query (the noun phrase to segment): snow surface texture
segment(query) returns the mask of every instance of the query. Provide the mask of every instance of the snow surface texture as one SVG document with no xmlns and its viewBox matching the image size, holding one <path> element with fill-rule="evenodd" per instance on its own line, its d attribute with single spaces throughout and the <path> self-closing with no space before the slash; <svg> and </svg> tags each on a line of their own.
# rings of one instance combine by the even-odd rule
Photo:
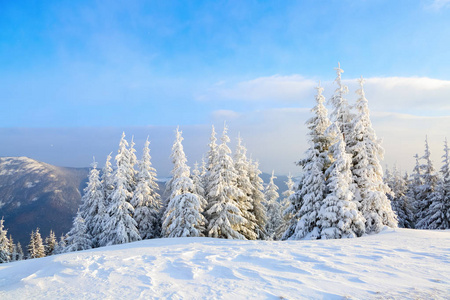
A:
<svg viewBox="0 0 450 300">
<path fill-rule="evenodd" d="M 78 252 L 0 265 L 0 299 L 153 299 L 157 298 L 168 299 L 329 299 L 447 299 L 450 294 L 450 231 L 424 231 L 405 229 L 385 229 L 380 234 L 354 239 L 304 241 L 251 241 L 197 238 L 154 239 Z"/>
</svg>

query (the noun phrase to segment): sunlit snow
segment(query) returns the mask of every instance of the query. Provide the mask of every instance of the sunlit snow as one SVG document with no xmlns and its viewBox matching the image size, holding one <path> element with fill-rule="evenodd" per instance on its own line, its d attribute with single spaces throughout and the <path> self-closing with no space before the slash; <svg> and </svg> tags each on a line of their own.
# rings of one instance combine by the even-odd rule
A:
<svg viewBox="0 0 450 300">
<path fill-rule="evenodd" d="M 380 234 L 354 239 L 276 242 L 231 240 L 204 238 L 155 239 L 36 259 L 0 265 L 0 299 L 71 299 L 75 298 L 108 299 L 298 299 L 446 299 L 450 293 L 450 231 L 425 231 L 402 229 L 386 229 Z"/>
</svg>

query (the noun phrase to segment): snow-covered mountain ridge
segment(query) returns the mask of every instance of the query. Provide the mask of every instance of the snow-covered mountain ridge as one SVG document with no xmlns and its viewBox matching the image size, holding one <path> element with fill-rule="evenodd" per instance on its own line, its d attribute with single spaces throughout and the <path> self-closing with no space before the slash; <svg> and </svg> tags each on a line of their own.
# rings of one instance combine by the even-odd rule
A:
<svg viewBox="0 0 450 300">
<path fill-rule="evenodd" d="M 0 299 L 7 299 L 218 299 L 447 299 L 450 292 L 450 231 L 435 231 L 399 229 L 386 229 L 380 234 L 354 239 L 276 242 L 229 240 L 206 238 L 155 239 L 5 264 L 0 265 Z"/>
<path fill-rule="evenodd" d="M 39 227 L 44 237 L 49 234 L 51 228 L 59 235 L 70 228 L 73 217 L 77 210 L 81 197 L 80 190 L 84 187 L 89 169 L 85 168 L 67 168 L 54 166 L 25 157 L 0 157 L 0 218 L 4 217 L 5 225 L 15 242 L 19 242 L 25 247 L 28 243 L 31 231 Z"/>
</svg>

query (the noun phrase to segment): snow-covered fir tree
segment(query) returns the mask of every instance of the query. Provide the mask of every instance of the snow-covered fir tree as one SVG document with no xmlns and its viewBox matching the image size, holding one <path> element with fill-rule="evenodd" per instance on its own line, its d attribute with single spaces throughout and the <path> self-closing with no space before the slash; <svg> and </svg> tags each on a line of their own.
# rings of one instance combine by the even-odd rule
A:
<svg viewBox="0 0 450 300">
<path fill-rule="evenodd" d="M 364 78 L 359 79 L 360 88 L 356 92 L 359 96 L 355 106 L 356 112 L 351 126 L 353 130 L 349 133 L 347 147 L 352 157 L 352 162 L 351 169 L 354 183 L 356 184 L 355 188 L 354 195 L 360 206 L 360 209 L 366 221 L 365 227 L 367 233 L 378 233 L 385 225 L 393 228 L 397 227 L 397 221 L 389 200 L 386 195 L 389 191 L 389 187 L 383 182 L 383 171 L 380 162 L 385 152 L 381 146 L 381 141 L 377 138 L 370 119 L 368 104 L 364 90 Z"/>
<path fill-rule="evenodd" d="M 440 169 L 442 178 L 437 186 L 428 211 L 426 219 L 424 223 L 428 224 L 428 229 L 450 229 L 450 163 L 449 150 L 448 146 L 447 139 L 445 139 L 444 146 L 444 153 L 442 157 L 443 158 L 441 170 Z"/>
<path fill-rule="evenodd" d="M 277 228 L 282 224 L 283 220 L 281 212 L 281 206 L 278 201 L 279 195 L 277 191 L 278 187 L 273 180 L 277 178 L 274 174 L 274 171 L 272 171 L 272 174 L 264 192 L 266 211 L 267 220 L 266 227 L 267 239 L 272 240 L 277 239 L 275 238 Z"/>
<path fill-rule="evenodd" d="M 100 180 L 97 164 L 94 158 L 88 179 L 88 184 L 84 190 L 84 194 L 81 201 L 80 210 L 80 215 L 83 220 L 86 227 L 86 232 L 92 239 L 92 246 L 97 247 L 99 243 L 98 239 L 103 231 L 103 224 L 105 217 L 105 203 L 103 186 Z"/>
<path fill-rule="evenodd" d="M 281 211 L 283 218 L 281 225 L 277 228 L 277 232 L 275 237 L 277 241 L 278 240 L 282 239 L 283 234 L 285 233 L 290 220 L 291 220 L 293 216 L 289 213 L 285 213 L 285 211 L 289 209 L 290 204 L 290 200 L 288 199 L 292 196 L 291 195 L 295 193 L 294 188 L 295 184 L 293 180 L 292 181 L 292 176 L 290 172 L 288 175 L 288 181 L 285 182 L 287 189 L 282 194 L 283 198 L 280 204 L 281 206 Z"/>
<path fill-rule="evenodd" d="M 106 239 L 103 239 L 105 230 L 104 231 L 104 227 L 109 218 L 108 208 L 111 201 L 111 196 L 114 189 L 114 177 L 112 165 L 111 161 L 112 153 L 107 156 L 105 164 L 102 170 L 102 174 L 100 178 L 103 194 L 103 198 L 102 205 L 98 206 L 99 210 L 97 215 L 95 215 L 93 223 L 95 226 L 92 233 L 93 239 L 93 247 L 105 246 Z"/>
<path fill-rule="evenodd" d="M 404 184 L 404 189 L 403 187 L 404 193 L 403 210 L 405 213 L 405 218 L 403 221 L 405 228 L 415 228 L 415 209 L 414 204 L 409 197 L 409 176 L 407 172 L 406 171 L 402 179 L 402 184 Z"/>
<path fill-rule="evenodd" d="M 42 238 L 39 231 L 39 228 L 37 228 L 36 231 L 32 231 L 31 235 L 30 236 L 30 242 L 28 246 L 28 258 L 31 259 L 36 258 L 40 258 L 45 256 L 45 249 L 43 243 Z"/>
<path fill-rule="evenodd" d="M 239 207 L 238 199 L 242 196 L 242 191 L 236 185 L 238 175 L 235 170 L 233 161 L 230 155 L 231 151 L 227 145 L 230 140 L 227 134 L 227 128 L 225 125 L 221 139 L 221 143 L 217 148 L 217 155 L 211 146 L 209 157 L 212 157 L 209 163 L 210 169 L 208 179 L 208 202 L 206 212 L 208 223 L 207 233 L 208 237 L 235 239 L 246 239 L 240 232 L 244 229 L 246 221 Z"/>
<path fill-rule="evenodd" d="M 236 185 L 240 189 L 242 193 L 238 198 L 238 206 L 242 213 L 242 216 L 246 219 L 246 223 L 241 228 L 239 231 L 246 239 L 250 240 L 254 240 L 257 238 L 256 229 L 258 226 L 256 222 L 256 218 L 253 212 L 253 206 L 252 193 L 253 187 L 250 181 L 249 170 L 249 161 L 246 155 L 246 148 L 242 144 L 242 140 L 239 134 L 237 141 L 237 144 L 234 157 L 234 165 L 237 175 Z"/>
<path fill-rule="evenodd" d="M 288 207 L 290 204 L 289 199 L 291 195 L 295 193 L 295 192 L 294 188 L 295 184 L 292 176 L 290 172 L 287 177 L 289 179 L 285 182 L 287 189 L 282 193 L 283 199 L 281 202 L 282 208 L 283 211 L 288 208 Z"/>
<path fill-rule="evenodd" d="M 34 247 L 36 252 L 35 253 L 35 258 L 45 257 L 45 248 L 44 246 L 42 237 L 39 231 L 39 228 L 37 228 L 34 234 L 34 243 L 35 243 Z"/>
<path fill-rule="evenodd" d="M 129 159 L 128 166 L 129 167 L 127 175 L 128 176 L 127 181 L 128 181 L 129 189 L 130 192 L 134 192 L 136 185 L 136 178 L 137 172 L 135 168 L 135 165 L 136 167 L 138 161 L 135 153 L 136 151 L 134 147 L 135 146 L 134 139 L 133 135 L 128 150 Z"/>
<path fill-rule="evenodd" d="M 250 159 L 249 164 L 249 176 L 252 187 L 251 197 L 253 209 L 252 208 L 251 213 L 255 216 L 256 224 L 255 231 L 258 239 L 263 240 L 267 238 L 267 234 L 265 228 L 267 221 L 266 210 L 264 204 L 264 187 L 263 185 L 264 183 L 260 175 L 262 173 L 259 169 L 259 163 Z"/>
<path fill-rule="evenodd" d="M 70 231 L 68 232 L 66 240 L 67 245 L 64 251 L 67 252 L 71 252 L 84 250 L 92 248 L 92 236 L 89 234 L 88 229 L 80 211 L 78 211 L 74 220 L 73 225 Z"/>
<path fill-rule="evenodd" d="M 60 254 L 65 252 L 66 248 L 67 245 L 66 240 L 67 237 L 63 234 L 62 234 L 59 241 L 55 247 L 54 254 Z"/>
<path fill-rule="evenodd" d="M 135 160 L 129 157 L 135 154 L 130 155 L 127 142 L 125 139 L 125 134 L 123 134 L 119 146 L 118 153 L 115 158 L 116 164 L 116 169 L 113 176 L 114 180 L 113 183 L 114 189 L 111 194 L 106 211 L 106 217 L 103 226 L 103 231 L 99 240 L 99 246 L 108 245 L 121 244 L 141 240 L 136 221 L 133 219 L 134 209 L 130 202 L 133 196 L 134 183 L 135 177 L 133 168 L 130 164 Z"/>
<path fill-rule="evenodd" d="M 0 221 L 0 263 L 5 263 L 9 262 L 11 257 L 10 246 L 10 242 L 7 236 L 7 231 L 4 227 L 4 221 L 3 217 Z"/>
<path fill-rule="evenodd" d="M 437 193 L 436 188 L 438 184 L 438 175 L 434 168 L 433 164 L 431 160 L 431 154 L 428 143 L 427 137 L 426 136 L 425 145 L 425 152 L 422 158 L 425 162 L 420 165 L 422 184 L 420 187 L 418 197 L 418 202 L 416 203 L 417 213 L 418 220 L 417 221 L 416 228 L 421 229 L 425 229 L 429 228 L 429 209 L 432 202 L 434 198 L 438 197 Z"/>
<path fill-rule="evenodd" d="M 301 173 L 298 181 L 294 183 L 294 190 L 293 188 L 294 193 L 290 195 L 289 200 L 289 204 L 287 208 L 283 210 L 283 217 L 284 219 L 288 218 L 287 223 L 286 221 L 285 229 L 282 235 L 281 240 L 285 240 L 289 239 L 294 235 L 299 219 L 299 213 L 303 203 L 302 187 L 303 181 L 305 174 Z"/>
<path fill-rule="evenodd" d="M 395 165 L 392 174 L 386 167 L 385 178 L 385 183 L 389 185 L 389 189 L 393 192 L 387 195 L 391 202 L 392 209 L 396 213 L 398 221 L 398 227 L 403 228 L 413 228 L 414 224 L 413 223 L 414 218 L 412 209 L 411 205 L 407 196 L 408 182 L 407 184 L 408 176 L 409 175 L 401 176 Z"/>
<path fill-rule="evenodd" d="M 202 196 L 204 199 L 205 197 L 205 190 L 203 185 L 202 174 L 199 168 L 199 166 L 197 162 L 194 164 L 194 168 L 191 173 L 191 178 L 193 182 L 194 186 L 194 190 L 195 194 Z"/>
<path fill-rule="evenodd" d="M 136 221 L 139 232 L 142 239 L 149 239 L 159 237 L 161 233 L 161 222 L 160 218 L 161 200 L 158 191 L 158 185 L 156 182 L 156 170 L 152 167 L 149 147 L 150 143 L 147 138 L 144 146 L 142 159 L 139 163 L 139 169 L 136 178 L 136 186 L 131 203 L 134 208 L 134 220 Z"/>
<path fill-rule="evenodd" d="M 417 224 L 417 210 L 418 210 L 417 206 L 420 200 L 421 192 L 421 188 L 423 183 L 421 171 L 420 166 L 420 158 L 418 154 L 414 154 L 415 161 L 415 165 L 411 174 L 408 181 L 407 193 L 407 197 L 413 211 L 414 215 L 413 223 L 415 228 Z"/>
<path fill-rule="evenodd" d="M 173 145 L 172 150 L 171 158 L 174 165 L 172 172 L 172 177 L 168 184 L 168 190 L 171 192 L 168 200 L 168 204 L 164 216 L 162 226 L 162 237 L 197 237 L 202 236 L 205 229 L 205 219 L 202 213 L 202 208 L 205 207 L 205 200 L 201 195 L 195 194 L 194 184 L 190 176 L 190 171 L 187 165 L 187 161 L 182 144 L 182 132 L 176 129 L 176 139 Z"/>
<path fill-rule="evenodd" d="M 55 234 L 52 229 L 51 231 L 50 229 L 50 233 L 48 237 L 47 236 L 44 242 L 45 252 L 45 256 L 49 256 L 54 254 L 55 248 L 57 246 L 57 242 Z"/>
<path fill-rule="evenodd" d="M 14 261 L 19 261 L 24 259 L 24 255 L 22 247 L 19 241 L 15 246 L 14 252 L 12 252 L 16 254 L 15 255 Z"/>
<path fill-rule="evenodd" d="M 205 160 L 203 156 L 202 159 L 199 172 L 200 182 L 201 189 L 203 189 L 203 194 L 202 194 L 206 201 L 207 203 L 207 187 L 208 189 L 207 183 L 208 177 L 207 179 L 207 174 L 208 172 L 206 160 Z"/>
<path fill-rule="evenodd" d="M 327 110 L 324 105 L 325 97 L 322 95 L 323 89 L 320 85 L 317 87 L 316 106 L 311 110 L 315 115 L 306 122 L 309 131 L 308 136 L 310 145 L 306 153 L 306 158 L 299 161 L 298 163 L 302 168 L 303 172 L 300 184 L 295 194 L 291 196 L 291 204 L 289 208 L 285 210 L 285 214 L 291 214 L 293 217 L 283 237 L 283 238 L 300 239 L 307 237 L 310 239 L 317 239 L 320 235 L 320 228 L 317 223 L 318 219 L 318 212 L 320 211 L 326 190 L 326 180 L 325 171 L 330 165 L 330 160 L 328 151 L 332 141 L 326 131 L 330 127 L 331 123 L 327 115 Z"/>
<path fill-rule="evenodd" d="M 104 195 L 104 199 L 109 199 L 112 192 L 114 188 L 113 181 L 113 170 L 111 162 L 112 154 L 111 152 L 107 157 L 105 164 L 102 170 L 101 182 L 103 187 Z"/>
<path fill-rule="evenodd" d="M 320 235 L 322 239 L 351 238 L 361 236 L 365 232 L 364 218 L 357 208 L 357 203 L 353 200 L 354 196 L 351 189 L 352 180 L 352 176 L 350 168 L 351 162 L 351 156 L 345 152 L 345 144 L 343 136 L 338 127 L 334 126 L 329 132 L 334 135 L 336 142 L 330 148 L 333 162 L 326 172 L 327 178 L 327 194 L 322 204 L 319 214 L 318 226 L 321 230 Z"/>
<path fill-rule="evenodd" d="M 334 122 L 339 129 L 343 135 L 344 140 L 347 146 L 350 136 L 352 130 L 352 126 L 351 122 L 352 116 L 350 111 L 350 107 L 347 100 L 345 96 L 349 91 L 347 86 L 342 83 L 342 73 L 345 73 L 340 67 L 340 63 L 338 63 L 338 67 L 335 68 L 337 76 L 334 82 L 338 85 L 338 86 L 334 93 L 329 102 L 333 105 L 333 111 L 331 112 L 331 116 Z"/>
<path fill-rule="evenodd" d="M 27 253 L 28 251 L 27 259 L 31 259 L 36 257 L 34 257 L 36 251 L 35 249 L 35 245 L 34 238 L 35 240 L 34 231 L 32 231 L 30 235 L 30 241 L 28 245 L 27 246 Z"/>
<path fill-rule="evenodd" d="M 9 255 L 10 261 L 16 261 L 16 257 L 17 255 L 16 250 L 16 246 L 13 239 L 11 235 L 10 234 L 8 241 L 8 248 L 10 256 Z"/>
<path fill-rule="evenodd" d="M 203 172 L 203 184 L 205 192 L 205 198 L 207 202 L 208 203 L 209 203 L 213 200 L 209 197 L 209 192 L 211 189 L 212 175 L 213 175 L 212 171 L 214 166 L 217 161 L 217 140 L 216 135 L 215 128 L 216 127 L 212 126 L 211 134 L 210 138 L 209 149 L 206 155 L 207 159 L 206 163 L 206 167 L 204 171 Z"/>
</svg>

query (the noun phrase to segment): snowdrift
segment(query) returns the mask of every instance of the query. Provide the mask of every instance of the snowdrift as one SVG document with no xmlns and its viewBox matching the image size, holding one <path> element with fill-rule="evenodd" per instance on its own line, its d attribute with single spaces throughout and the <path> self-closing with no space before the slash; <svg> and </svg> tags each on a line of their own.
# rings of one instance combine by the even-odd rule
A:
<svg viewBox="0 0 450 300">
<path fill-rule="evenodd" d="M 278 242 L 228 240 L 205 238 L 156 239 L 6 264 L 0 265 L 0 299 L 156 299 L 314 299 L 448 299 L 450 292 L 450 231 L 425 231 L 401 229 L 386 229 L 380 234 L 345 240 L 296 241 Z"/>
</svg>

